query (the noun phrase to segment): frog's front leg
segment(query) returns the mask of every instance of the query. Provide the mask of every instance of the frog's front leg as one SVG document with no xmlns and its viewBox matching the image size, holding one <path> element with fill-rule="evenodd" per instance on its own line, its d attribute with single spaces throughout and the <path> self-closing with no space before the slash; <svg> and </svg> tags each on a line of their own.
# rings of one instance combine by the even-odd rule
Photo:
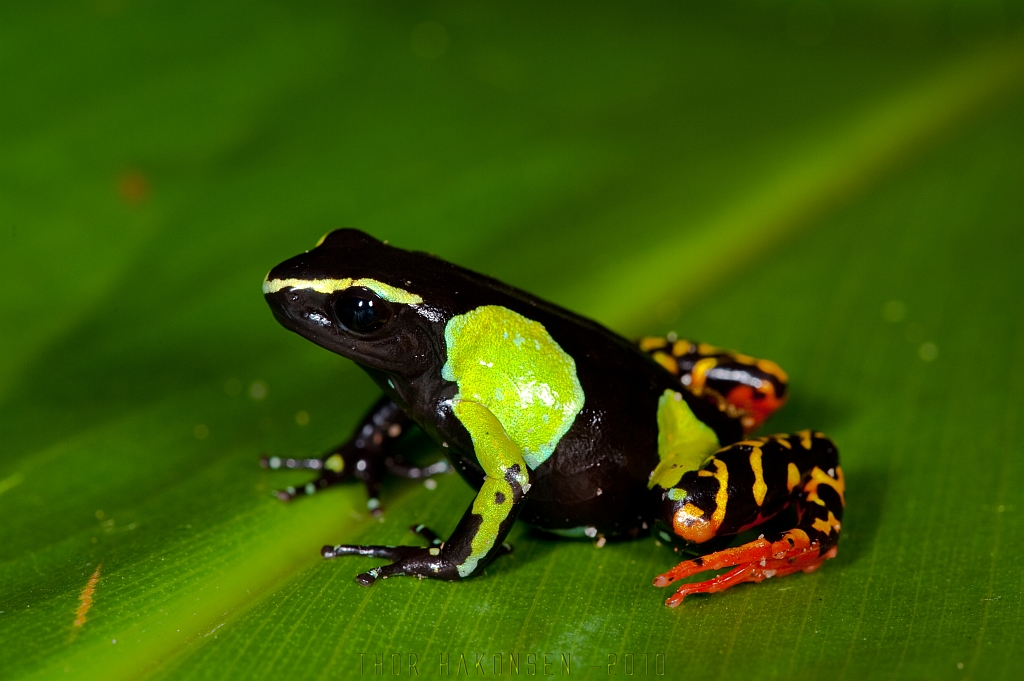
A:
<svg viewBox="0 0 1024 681">
<path fill-rule="evenodd" d="M 440 542 L 432 532 L 421 526 L 412 529 L 430 541 L 430 547 L 341 545 L 324 547 L 321 554 L 328 558 L 346 555 L 370 556 L 384 558 L 394 562 L 358 575 L 356 580 L 367 587 L 379 578 L 406 575 L 445 580 L 457 580 L 476 574 L 495 557 L 511 549 L 503 542 L 511 528 L 530 488 L 530 472 L 520 448 L 508 436 L 498 419 L 485 406 L 472 401 L 455 399 L 452 408 L 461 422 L 469 425 L 475 453 L 485 473 L 484 481 L 472 505 L 466 512 L 448 541 Z"/>
<path fill-rule="evenodd" d="M 791 504 L 796 507 L 798 521 L 793 529 L 762 536 L 755 541 L 683 562 L 654 580 L 655 586 L 664 587 L 675 581 L 703 571 L 732 567 L 729 572 L 702 582 L 684 584 L 665 603 L 671 607 L 678 606 L 686 595 L 721 591 L 737 584 L 784 576 L 799 571 L 812 572 L 826 560 L 835 556 L 845 501 L 845 484 L 835 444 L 818 432 L 803 431 L 789 435 L 778 435 L 742 441 L 721 449 L 699 470 L 686 473 L 672 489 L 662 491 L 662 515 L 677 535 L 690 542 L 702 543 L 712 538 L 736 534 L 764 522 Z"/>
<path fill-rule="evenodd" d="M 386 396 L 378 400 L 363 418 L 353 437 L 343 444 L 319 458 L 300 459 L 263 456 L 260 462 L 263 467 L 274 469 L 305 469 L 319 471 L 319 477 L 300 487 L 291 487 L 273 492 L 281 501 L 289 501 L 298 496 L 308 495 L 353 478 L 363 482 L 368 492 L 367 508 L 377 516 L 382 510 L 379 498 L 384 475 L 388 473 L 408 478 L 422 478 L 447 471 L 449 465 L 443 460 L 426 467 L 410 466 L 393 449 L 393 443 L 412 423 L 403 410 Z"/>
</svg>

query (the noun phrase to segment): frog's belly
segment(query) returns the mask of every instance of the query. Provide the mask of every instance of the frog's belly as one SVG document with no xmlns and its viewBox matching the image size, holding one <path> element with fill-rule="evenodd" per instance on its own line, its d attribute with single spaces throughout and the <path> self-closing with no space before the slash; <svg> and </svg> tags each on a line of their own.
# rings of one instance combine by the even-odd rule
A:
<svg viewBox="0 0 1024 681">
<path fill-rule="evenodd" d="M 578 446 L 563 442 L 554 456 L 534 472 L 532 484 L 519 519 L 546 530 L 564 531 L 573 530 L 582 535 L 587 528 L 596 528 L 588 534 L 598 533 L 608 536 L 632 533 L 649 525 L 657 508 L 646 483 L 658 460 L 654 450 L 617 455 L 615 448 L 593 448 L 593 442 L 578 441 Z"/>
<path fill-rule="evenodd" d="M 519 519 L 538 528 L 568 537 L 593 537 L 599 534 L 609 537 L 624 535 L 635 535 L 648 530 L 653 519 L 654 505 L 650 502 L 646 489 L 643 494 L 606 501 L 584 502 L 572 505 L 554 504 L 531 500 L 526 503 Z"/>
</svg>

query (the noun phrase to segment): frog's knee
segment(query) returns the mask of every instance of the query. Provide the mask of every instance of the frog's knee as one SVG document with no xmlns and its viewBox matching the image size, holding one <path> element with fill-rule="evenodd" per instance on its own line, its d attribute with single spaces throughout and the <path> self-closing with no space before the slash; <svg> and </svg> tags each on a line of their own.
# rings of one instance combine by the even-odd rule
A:
<svg viewBox="0 0 1024 681">
<path fill-rule="evenodd" d="M 721 533 L 728 506 L 727 465 L 715 457 L 704 468 L 686 474 L 676 486 L 662 492 L 660 514 L 663 521 L 677 537 L 689 543 L 702 544 L 716 537 Z"/>
</svg>

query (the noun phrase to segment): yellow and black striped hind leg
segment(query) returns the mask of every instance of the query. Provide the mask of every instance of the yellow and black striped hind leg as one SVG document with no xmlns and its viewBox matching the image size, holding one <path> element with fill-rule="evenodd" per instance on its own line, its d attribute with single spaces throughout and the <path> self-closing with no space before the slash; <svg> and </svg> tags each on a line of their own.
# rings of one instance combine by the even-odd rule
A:
<svg viewBox="0 0 1024 681">
<path fill-rule="evenodd" d="M 784 371 L 774 362 L 669 335 L 665 337 L 646 337 L 639 341 L 639 347 L 668 371 L 679 378 L 681 384 L 692 393 L 714 403 L 731 416 L 740 420 L 746 433 L 752 432 L 786 402 L 788 377 Z"/>
<path fill-rule="evenodd" d="M 845 498 L 845 485 L 835 444 L 820 433 L 805 431 L 788 435 L 777 435 L 741 441 L 718 451 L 701 469 L 684 474 L 677 485 L 662 493 L 662 516 L 680 538 L 700 545 L 714 538 L 738 534 L 766 521 L 791 505 L 797 510 L 797 523 L 790 529 L 762 536 L 754 541 L 683 562 L 654 580 L 659 588 L 703 571 L 731 568 L 728 572 L 704 581 L 681 585 L 665 604 L 674 608 L 689 594 L 717 592 L 745 582 L 757 582 L 802 571 L 811 572 L 836 554 Z"/>
</svg>

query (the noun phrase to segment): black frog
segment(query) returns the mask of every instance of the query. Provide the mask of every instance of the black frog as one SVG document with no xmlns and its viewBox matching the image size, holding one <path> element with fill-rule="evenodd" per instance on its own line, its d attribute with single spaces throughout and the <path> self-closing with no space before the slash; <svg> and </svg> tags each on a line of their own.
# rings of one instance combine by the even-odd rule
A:
<svg viewBox="0 0 1024 681">
<path fill-rule="evenodd" d="M 470 577 L 510 547 L 503 542 L 516 520 L 569 537 L 630 537 L 655 529 L 664 540 L 711 547 L 794 506 L 797 512 L 796 526 L 684 562 L 653 580 L 660 587 L 700 571 L 731 567 L 730 571 L 703 582 L 684 584 L 665 603 L 676 607 L 684 596 L 814 569 L 835 555 L 844 504 L 844 483 L 834 443 L 813 431 L 753 438 L 747 436 L 786 400 L 787 377 L 777 364 L 672 336 L 631 342 L 592 321 L 495 280 L 430 256 L 393 247 L 354 229 L 328 233 L 315 248 L 273 268 L 262 286 L 275 317 L 288 329 L 359 364 L 385 393 L 348 442 L 316 460 L 264 459 L 265 466 L 318 469 L 319 477 L 304 487 L 278 493 L 284 500 L 352 478 L 364 480 L 370 492 L 369 509 L 380 513 L 380 478 L 387 472 L 422 478 L 447 469 L 444 462 L 425 468 L 407 465 L 393 447 L 397 436 L 414 423 L 442 445 L 452 466 L 479 493 L 447 541 L 421 525 L 414 528 L 428 546 L 327 546 L 321 551 L 326 558 L 348 555 L 374 556 L 391 562 L 356 577 L 362 585 L 399 574 L 453 581 Z"/>
</svg>

